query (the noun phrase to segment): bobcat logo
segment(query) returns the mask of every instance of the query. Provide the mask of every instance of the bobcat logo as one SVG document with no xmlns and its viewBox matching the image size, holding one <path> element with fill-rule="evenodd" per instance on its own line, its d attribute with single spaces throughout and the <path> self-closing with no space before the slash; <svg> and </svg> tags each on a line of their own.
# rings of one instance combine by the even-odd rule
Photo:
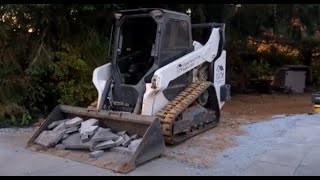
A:
<svg viewBox="0 0 320 180">
<path fill-rule="evenodd" d="M 215 82 L 217 83 L 221 83 L 224 79 L 224 67 L 222 65 L 218 65 L 216 69 L 215 77 L 216 75 Z"/>
</svg>

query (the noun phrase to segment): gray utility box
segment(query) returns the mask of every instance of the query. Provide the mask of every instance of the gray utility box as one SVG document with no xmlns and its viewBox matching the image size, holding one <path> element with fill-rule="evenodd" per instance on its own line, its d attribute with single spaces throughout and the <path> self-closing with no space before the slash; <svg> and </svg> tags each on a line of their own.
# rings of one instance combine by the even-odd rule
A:
<svg viewBox="0 0 320 180">
<path fill-rule="evenodd" d="M 286 72 L 285 83 L 285 87 L 286 87 L 291 90 L 295 93 L 304 93 L 305 84 L 306 76 L 306 72 L 304 71 L 288 71 Z"/>
<path fill-rule="evenodd" d="M 287 65 L 277 70 L 275 78 L 274 86 L 275 85 L 279 87 L 287 89 L 294 93 L 304 93 L 306 85 L 310 80 L 310 68 L 306 66 L 300 65 Z"/>
</svg>

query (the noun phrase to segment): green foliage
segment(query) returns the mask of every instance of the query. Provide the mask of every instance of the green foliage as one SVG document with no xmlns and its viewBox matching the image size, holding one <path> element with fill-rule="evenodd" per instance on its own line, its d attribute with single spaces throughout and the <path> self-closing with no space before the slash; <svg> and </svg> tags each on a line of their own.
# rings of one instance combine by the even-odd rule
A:
<svg viewBox="0 0 320 180">
<path fill-rule="evenodd" d="M 226 50 L 228 54 L 227 57 L 227 72 L 226 81 L 231 85 L 233 90 L 237 90 L 239 92 L 243 91 L 246 87 L 249 81 L 248 68 L 250 64 L 251 61 L 260 58 L 257 56 L 256 49 L 252 46 L 248 45 L 248 43 L 241 41 L 236 42 L 230 43 Z"/>
<path fill-rule="evenodd" d="M 261 61 L 253 60 L 250 64 L 248 70 L 248 78 L 258 79 L 269 80 L 271 79 L 271 75 L 273 74 L 269 63 L 265 61 Z"/>
<path fill-rule="evenodd" d="M 93 85 L 90 78 L 92 73 L 89 69 L 85 61 L 74 55 L 62 52 L 56 52 L 56 55 L 59 60 L 54 64 L 51 65 L 50 68 L 52 72 L 51 78 L 57 82 L 56 87 L 57 92 L 60 96 L 59 103 L 72 105 L 79 106 L 85 106 L 89 104 L 95 99 L 96 93 Z"/>
<path fill-rule="evenodd" d="M 53 109 L 56 105 L 60 103 L 79 106 L 86 106 L 96 99 L 96 92 L 91 81 L 94 68 L 107 62 L 108 39 L 108 35 L 111 25 L 110 15 L 114 9 L 118 8 L 122 5 L 115 5 L 111 4 L 102 6 L 94 5 L 49 5 L 0 5 L 0 11 L 3 15 L 0 24 L 0 92 L 0 123 L 6 125 L 24 126 L 31 123 L 36 119 L 39 114 L 45 115 Z M 99 15 L 95 12 L 102 12 Z"/>
<path fill-rule="evenodd" d="M 20 126 L 25 126 L 29 125 L 32 121 L 32 118 L 28 111 L 24 108 L 14 103 L 9 103 L 11 104 L 0 104 L 0 127 L 9 126 L 7 125 Z"/>
</svg>

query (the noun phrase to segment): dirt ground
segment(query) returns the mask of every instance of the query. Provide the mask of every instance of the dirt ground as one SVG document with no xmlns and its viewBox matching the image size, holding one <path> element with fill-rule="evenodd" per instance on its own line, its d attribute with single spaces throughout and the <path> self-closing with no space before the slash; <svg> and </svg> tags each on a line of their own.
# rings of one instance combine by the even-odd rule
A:
<svg viewBox="0 0 320 180">
<path fill-rule="evenodd" d="M 300 95 L 241 95 L 233 96 L 232 99 L 223 106 L 221 114 L 221 120 L 218 126 L 208 131 L 194 137 L 181 144 L 174 146 L 167 146 L 165 154 L 163 156 L 167 158 L 189 163 L 195 166 L 202 167 L 212 167 L 215 163 L 215 157 L 221 152 L 226 149 L 237 145 L 232 139 L 236 136 L 244 135 L 245 132 L 240 129 L 241 125 L 251 124 L 258 122 L 271 120 L 273 115 L 281 115 L 300 114 L 312 112 L 311 93 L 307 93 Z M 39 125 L 44 121 L 40 121 L 35 124 Z"/>
<path fill-rule="evenodd" d="M 241 125 L 249 124 L 258 122 L 270 120 L 273 115 L 292 114 L 300 114 L 312 112 L 311 94 L 303 94 L 301 95 L 240 95 L 232 97 L 232 100 L 226 103 L 222 109 L 221 120 L 220 124 L 216 127 L 206 132 L 194 137 L 187 141 L 177 146 L 172 147 L 168 147 L 164 157 L 172 158 L 187 162 L 200 167 L 212 167 L 214 164 L 215 158 L 207 158 L 210 157 L 216 157 L 217 153 L 221 152 L 230 147 L 238 145 L 233 141 L 233 137 L 245 134 L 240 128 Z"/>
</svg>

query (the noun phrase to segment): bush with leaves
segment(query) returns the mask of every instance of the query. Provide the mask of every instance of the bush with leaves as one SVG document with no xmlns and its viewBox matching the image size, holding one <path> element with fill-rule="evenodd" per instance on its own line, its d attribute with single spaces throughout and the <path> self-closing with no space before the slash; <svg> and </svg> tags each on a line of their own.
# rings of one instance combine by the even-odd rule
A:
<svg viewBox="0 0 320 180">
<path fill-rule="evenodd" d="M 75 55 L 62 52 L 56 52 L 56 54 L 58 61 L 50 65 L 50 69 L 52 73 L 51 78 L 54 81 L 56 81 L 56 90 L 60 97 L 58 101 L 59 103 L 77 106 L 86 106 L 90 104 L 90 103 L 94 101 L 96 95 L 96 91 L 93 85 L 91 80 L 92 72 L 84 60 L 81 59 Z"/>
<path fill-rule="evenodd" d="M 253 60 L 249 66 L 248 71 L 248 78 L 252 79 L 267 80 L 271 80 L 271 78 L 272 74 L 273 74 L 269 63 L 265 61 L 261 61 Z"/>
</svg>

